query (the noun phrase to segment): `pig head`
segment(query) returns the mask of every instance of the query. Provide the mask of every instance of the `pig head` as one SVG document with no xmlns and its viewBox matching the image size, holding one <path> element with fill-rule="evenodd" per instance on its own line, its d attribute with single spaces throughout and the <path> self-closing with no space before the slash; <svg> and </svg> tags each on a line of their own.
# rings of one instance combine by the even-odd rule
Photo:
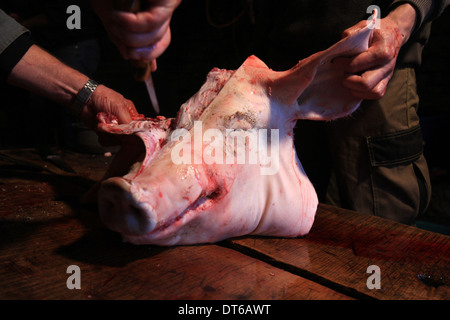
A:
<svg viewBox="0 0 450 320">
<path fill-rule="evenodd" d="M 124 141 L 98 191 L 99 214 L 106 226 L 122 234 L 124 240 L 136 244 L 176 245 L 183 244 L 210 243 L 247 234 L 284 237 L 294 237 L 307 234 L 313 223 L 318 201 L 315 190 L 305 173 L 297 156 L 293 142 L 293 130 L 297 119 L 330 120 L 350 115 L 361 103 L 342 84 L 343 72 L 334 67 L 332 62 L 335 57 L 351 56 L 367 50 L 372 28 L 368 25 L 324 51 L 315 54 L 301 61 L 288 71 L 273 71 L 255 56 L 251 56 L 235 71 L 214 68 L 207 76 L 206 82 L 194 96 L 182 105 L 176 119 L 167 119 L 163 117 L 137 119 L 128 124 L 106 123 L 101 124 L 102 131 L 121 136 Z"/>
</svg>

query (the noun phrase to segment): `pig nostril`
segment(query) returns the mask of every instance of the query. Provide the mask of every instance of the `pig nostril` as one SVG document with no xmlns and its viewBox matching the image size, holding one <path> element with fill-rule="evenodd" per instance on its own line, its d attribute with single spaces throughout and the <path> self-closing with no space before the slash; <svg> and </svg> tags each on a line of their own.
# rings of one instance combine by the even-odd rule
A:
<svg viewBox="0 0 450 320">
<path fill-rule="evenodd" d="M 152 218 L 153 209 L 144 203 L 139 203 L 132 197 L 130 197 L 130 185 L 126 180 L 118 178 L 111 178 L 103 183 L 99 193 L 99 213 L 104 224 L 111 229 L 118 232 L 129 235 L 143 235 L 151 232 L 154 228 L 156 223 Z"/>
<path fill-rule="evenodd" d="M 155 224 L 153 220 L 149 218 L 146 208 L 137 204 L 129 203 L 122 207 L 124 208 L 120 214 L 123 216 L 124 229 L 121 231 L 129 235 L 144 235 L 150 232 L 154 229 Z"/>
</svg>

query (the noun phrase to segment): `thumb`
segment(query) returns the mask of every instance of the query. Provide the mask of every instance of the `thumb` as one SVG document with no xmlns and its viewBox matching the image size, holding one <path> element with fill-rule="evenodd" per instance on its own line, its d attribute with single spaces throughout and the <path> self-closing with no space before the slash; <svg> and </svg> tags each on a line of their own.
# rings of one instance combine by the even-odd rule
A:
<svg viewBox="0 0 450 320">
<path fill-rule="evenodd" d="M 365 27 L 366 27 L 367 21 L 365 20 L 363 20 L 343 31 L 342 36 L 342 38 L 345 38 L 353 34 L 353 33 L 358 31 Z"/>
<path fill-rule="evenodd" d="M 131 122 L 134 118 L 138 116 L 138 113 L 134 104 L 132 101 L 125 98 L 124 98 L 120 101 L 111 101 L 113 105 L 112 106 L 112 113 L 117 117 L 119 124 L 125 124 Z"/>
</svg>

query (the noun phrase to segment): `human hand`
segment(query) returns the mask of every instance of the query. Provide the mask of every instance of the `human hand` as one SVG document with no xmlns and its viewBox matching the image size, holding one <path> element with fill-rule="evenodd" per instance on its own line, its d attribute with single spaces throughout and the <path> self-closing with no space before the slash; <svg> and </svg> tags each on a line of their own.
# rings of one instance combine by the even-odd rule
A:
<svg viewBox="0 0 450 320">
<path fill-rule="evenodd" d="M 380 21 L 379 28 L 375 28 L 367 51 L 355 56 L 351 58 L 337 58 L 333 63 L 344 70 L 348 75 L 344 78 L 343 85 L 351 90 L 352 94 L 357 97 L 362 99 L 375 100 L 382 98 L 386 91 L 387 86 L 393 74 L 399 52 L 402 45 L 406 43 L 415 25 L 416 13 L 414 8 L 408 4 L 404 4 L 393 10 L 390 14 Z M 344 31 L 343 38 L 367 25 L 365 20 Z"/>
<path fill-rule="evenodd" d="M 117 92 L 103 85 L 99 85 L 93 94 L 87 105 L 83 108 L 80 116 L 82 120 L 87 127 L 96 131 L 97 133 L 100 144 L 104 146 L 111 146 L 121 144 L 121 140 L 114 136 L 104 132 L 102 126 L 109 123 L 128 123 L 143 116 L 138 113 L 132 101 L 125 98 Z"/>
<path fill-rule="evenodd" d="M 111 122 L 113 121 L 120 124 L 124 123 L 128 123 L 134 119 L 138 118 L 140 116 L 137 111 L 132 101 L 125 98 L 117 92 L 103 85 L 99 85 L 93 94 L 87 105 L 83 108 L 80 116 L 82 120 L 86 125 L 88 127 L 92 129 L 97 129 L 101 123 Z M 100 113 L 101 117 L 98 116 Z"/>
<path fill-rule="evenodd" d="M 141 0 L 143 10 L 136 13 L 121 11 L 117 10 L 114 6 L 114 1 L 108 0 L 92 0 L 92 5 L 94 10 L 102 21 L 111 40 L 117 47 L 124 58 L 143 61 L 152 61 L 161 55 L 167 48 L 171 41 L 170 22 L 173 13 L 182 0 Z"/>
</svg>

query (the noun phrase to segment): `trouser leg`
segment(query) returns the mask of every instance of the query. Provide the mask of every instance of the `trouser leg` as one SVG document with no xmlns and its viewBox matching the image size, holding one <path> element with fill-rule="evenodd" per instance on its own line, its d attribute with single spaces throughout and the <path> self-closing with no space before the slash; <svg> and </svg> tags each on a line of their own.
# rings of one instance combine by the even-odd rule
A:
<svg viewBox="0 0 450 320">
<path fill-rule="evenodd" d="M 427 164 L 423 155 L 423 142 L 417 113 L 418 103 L 414 70 L 407 68 L 396 71 L 383 98 L 375 101 L 364 101 L 359 109 L 349 117 L 327 123 L 325 129 L 328 137 L 332 163 L 331 180 L 327 190 L 327 202 L 342 207 L 387 218 L 407 224 L 414 224 L 415 218 L 426 209 L 430 200 L 431 190 Z"/>
</svg>

